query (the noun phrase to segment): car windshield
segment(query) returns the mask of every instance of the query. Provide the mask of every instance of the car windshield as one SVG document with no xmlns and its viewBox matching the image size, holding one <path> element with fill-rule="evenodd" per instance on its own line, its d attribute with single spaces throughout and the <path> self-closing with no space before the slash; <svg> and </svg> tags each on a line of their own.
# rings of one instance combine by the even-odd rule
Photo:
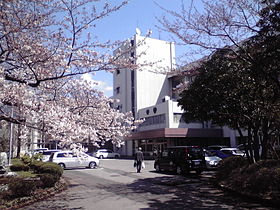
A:
<svg viewBox="0 0 280 210">
<path fill-rule="evenodd" d="M 215 153 L 207 150 L 206 149 L 205 154 L 206 157 L 210 157 L 215 156 Z"/>
<path fill-rule="evenodd" d="M 191 147 L 193 148 L 188 148 L 189 152 L 190 155 L 194 158 L 201 158 L 199 157 L 203 156 L 203 152 L 201 148 L 195 147 Z"/>
</svg>

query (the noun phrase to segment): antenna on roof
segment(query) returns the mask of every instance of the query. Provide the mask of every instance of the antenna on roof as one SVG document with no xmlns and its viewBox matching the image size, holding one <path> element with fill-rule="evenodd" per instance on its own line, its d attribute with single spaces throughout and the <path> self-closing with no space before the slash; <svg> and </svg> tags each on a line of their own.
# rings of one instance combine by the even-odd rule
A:
<svg viewBox="0 0 280 210">
<path fill-rule="evenodd" d="M 136 35 L 141 35 L 141 32 L 139 28 L 136 28 L 135 31 L 136 31 Z"/>
</svg>

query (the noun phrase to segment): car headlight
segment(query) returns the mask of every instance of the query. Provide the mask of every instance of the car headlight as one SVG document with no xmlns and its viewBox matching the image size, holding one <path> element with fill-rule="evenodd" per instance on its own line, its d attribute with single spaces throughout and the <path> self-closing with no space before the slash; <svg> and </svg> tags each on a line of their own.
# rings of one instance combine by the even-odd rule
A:
<svg viewBox="0 0 280 210">
<path fill-rule="evenodd" d="M 216 161 L 213 161 L 213 160 L 208 163 L 211 165 L 216 165 Z"/>
</svg>

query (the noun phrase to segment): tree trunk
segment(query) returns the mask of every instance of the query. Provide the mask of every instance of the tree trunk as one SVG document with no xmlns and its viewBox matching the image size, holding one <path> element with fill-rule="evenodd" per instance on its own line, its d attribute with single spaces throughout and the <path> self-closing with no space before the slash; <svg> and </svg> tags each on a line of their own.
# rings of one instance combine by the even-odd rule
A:
<svg viewBox="0 0 280 210">
<path fill-rule="evenodd" d="M 255 161 L 259 161 L 260 160 L 259 149 L 259 139 L 258 130 L 259 129 L 255 128 L 253 130 L 253 143 L 254 157 Z"/>
<path fill-rule="evenodd" d="M 267 158 L 268 141 L 269 137 L 268 130 L 268 123 L 266 119 L 263 125 L 262 131 L 263 135 L 263 138 L 261 144 L 262 148 L 261 159 L 266 160 Z"/>
<path fill-rule="evenodd" d="M 247 158 L 250 162 L 253 160 L 250 160 L 249 150 L 247 149 L 249 149 L 248 146 L 248 141 L 250 140 L 246 139 L 248 140 L 245 139 L 243 134 L 240 128 L 241 127 L 237 127 L 237 130 L 239 134 L 241 139 L 244 146 L 245 152 Z"/>
<path fill-rule="evenodd" d="M 248 159 L 250 163 L 255 163 L 255 162 L 252 146 L 252 130 L 250 126 L 248 129 L 248 142 L 246 146 L 245 144 L 245 151 L 247 148 L 248 152 Z"/>
</svg>

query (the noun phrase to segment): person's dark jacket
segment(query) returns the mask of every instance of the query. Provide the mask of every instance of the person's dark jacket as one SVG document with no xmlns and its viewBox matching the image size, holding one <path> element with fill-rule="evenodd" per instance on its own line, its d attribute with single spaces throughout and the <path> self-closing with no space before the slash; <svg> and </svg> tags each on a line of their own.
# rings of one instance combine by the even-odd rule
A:
<svg viewBox="0 0 280 210">
<path fill-rule="evenodd" d="M 135 160 L 137 161 L 141 161 L 141 163 L 144 159 L 143 152 L 141 151 L 137 151 L 135 154 Z"/>
</svg>

